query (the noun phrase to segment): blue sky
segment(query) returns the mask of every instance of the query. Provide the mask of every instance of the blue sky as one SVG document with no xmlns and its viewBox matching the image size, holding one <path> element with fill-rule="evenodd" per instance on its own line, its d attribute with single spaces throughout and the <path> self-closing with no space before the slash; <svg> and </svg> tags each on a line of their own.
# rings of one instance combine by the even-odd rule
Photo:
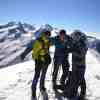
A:
<svg viewBox="0 0 100 100">
<path fill-rule="evenodd" d="M 26 22 L 39 25 L 47 23 L 52 25 L 54 26 L 61 27 L 65 28 L 69 30 L 79 29 L 83 31 L 90 32 L 94 32 L 99 33 L 100 31 L 100 0 L 0 0 L 0 23 L 6 23 L 9 21 L 19 21 Z"/>
</svg>

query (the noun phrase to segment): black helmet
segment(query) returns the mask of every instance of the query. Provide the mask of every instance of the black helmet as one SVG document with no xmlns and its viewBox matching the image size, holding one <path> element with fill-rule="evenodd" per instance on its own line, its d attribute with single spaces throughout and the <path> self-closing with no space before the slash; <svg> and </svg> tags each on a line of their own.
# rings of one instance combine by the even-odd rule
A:
<svg viewBox="0 0 100 100">
<path fill-rule="evenodd" d="M 44 30 L 41 32 L 45 34 L 43 35 L 51 36 L 51 32 L 47 30 Z"/>
<path fill-rule="evenodd" d="M 86 40 L 86 36 L 85 33 L 84 33 L 79 30 L 75 30 L 71 35 L 72 39 L 75 41 L 80 41 L 82 38 L 82 40 Z"/>
</svg>

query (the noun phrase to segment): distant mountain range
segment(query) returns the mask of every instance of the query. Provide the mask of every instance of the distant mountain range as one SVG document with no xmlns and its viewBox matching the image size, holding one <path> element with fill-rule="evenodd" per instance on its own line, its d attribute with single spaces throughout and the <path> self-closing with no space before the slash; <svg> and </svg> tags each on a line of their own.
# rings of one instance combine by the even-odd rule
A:
<svg viewBox="0 0 100 100">
<path fill-rule="evenodd" d="M 4 25 L 0 25 L 0 68 L 5 67 L 9 65 L 15 64 L 19 62 L 21 62 L 20 57 L 21 53 L 24 51 L 27 46 L 27 44 L 31 41 L 34 36 L 34 33 L 38 31 L 40 31 L 44 29 L 52 31 L 53 36 L 57 35 L 58 33 L 59 28 L 55 28 L 48 24 L 42 25 L 41 26 L 37 28 L 35 25 L 27 24 L 28 23 L 15 22 L 11 21 L 13 22 L 8 22 L 8 23 Z M 88 37 L 88 44 L 89 48 L 93 49 L 99 52 L 100 52 L 100 40 L 95 37 L 89 36 Z M 30 54 L 26 57 L 25 61 L 31 59 L 31 54 Z"/>
<path fill-rule="evenodd" d="M 42 31 L 40 30 L 46 29 L 52 31 L 53 29 L 54 28 L 50 25 L 49 24 L 41 25 L 42 26 L 38 28 L 33 25 L 25 23 L 17 22 L 19 23 L 15 22 L 10 22 L 4 25 L 0 25 L 0 66 L 1 68 L 9 65 L 15 64 L 22 61 L 20 59 L 20 54 L 23 52 L 27 45 L 32 39 L 34 37 L 34 33 L 37 31 Z M 27 58 L 26 56 L 26 60 L 30 59 L 31 57 L 32 56 L 28 56 Z"/>
</svg>

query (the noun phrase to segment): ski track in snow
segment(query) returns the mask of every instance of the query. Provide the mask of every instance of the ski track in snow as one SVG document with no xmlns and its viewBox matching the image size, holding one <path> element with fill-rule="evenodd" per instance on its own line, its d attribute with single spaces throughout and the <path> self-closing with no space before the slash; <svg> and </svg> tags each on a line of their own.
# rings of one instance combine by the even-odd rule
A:
<svg viewBox="0 0 100 100">
<path fill-rule="evenodd" d="M 31 100 L 31 85 L 34 74 L 34 62 L 33 60 L 18 64 L 5 68 L 1 69 L 0 72 L 0 100 Z M 89 51 L 87 54 L 86 64 L 87 62 L 86 76 L 85 74 L 87 85 L 87 96 L 88 100 L 100 100 L 100 73 L 99 66 L 100 64 L 96 57 L 93 55 L 93 51 Z M 51 77 L 52 71 L 52 67 L 53 65 L 51 64 L 48 69 L 46 77 L 46 82 L 45 84 L 46 86 L 49 99 L 50 100 L 58 100 L 55 96 L 54 91 L 52 89 Z M 42 100 L 41 97 L 41 95 L 39 89 L 39 84 L 38 82 L 37 91 L 37 96 L 38 100 Z M 68 100 L 66 99 L 62 98 L 64 99 L 62 100 Z"/>
</svg>

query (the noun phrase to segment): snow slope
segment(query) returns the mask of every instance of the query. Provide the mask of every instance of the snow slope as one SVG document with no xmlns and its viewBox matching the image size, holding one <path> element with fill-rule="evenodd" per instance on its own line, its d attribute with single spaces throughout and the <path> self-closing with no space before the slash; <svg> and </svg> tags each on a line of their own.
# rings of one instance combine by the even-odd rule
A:
<svg viewBox="0 0 100 100">
<path fill-rule="evenodd" d="M 34 33 L 37 31 L 42 31 L 44 29 L 51 30 L 49 31 L 53 30 L 53 27 L 51 25 L 47 24 L 45 24 L 39 27 L 40 28 L 35 28 L 35 26 L 30 24 L 24 23 L 18 22 L 20 23 L 13 22 L 9 22 L 9 23 L 5 25 L 1 25 L 0 28 L 1 26 L 0 31 L 0 68 L 7 67 L 7 66 L 21 62 L 20 58 L 19 60 L 21 54 L 25 49 L 30 41 L 33 39 L 35 39 Z M 32 56 L 27 56 L 25 60 L 29 60 L 31 57 Z"/>
<path fill-rule="evenodd" d="M 34 72 L 34 62 L 35 61 L 32 60 L 22 63 L 7 67 L 7 68 L 0 69 L 0 100 L 30 100 L 31 96 L 31 89 L 30 91 L 31 83 L 33 78 Z M 100 100 L 100 71 L 99 64 L 100 66 L 99 57 L 98 59 L 95 55 L 95 52 L 91 50 L 89 50 L 87 54 L 86 64 L 87 64 L 86 74 L 85 78 L 86 76 L 87 88 L 87 98 L 90 100 Z M 46 77 L 46 86 L 49 97 L 49 100 L 56 100 L 55 97 L 54 93 L 52 89 L 51 79 L 52 69 L 53 64 L 52 63 L 49 67 Z M 39 87 L 39 83 L 37 87 L 38 88 L 37 92 L 37 96 L 39 99 L 37 100 L 41 100 L 40 96 Z"/>
<path fill-rule="evenodd" d="M 21 61 L 18 59 L 18 58 L 25 48 L 28 43 L 32 38 L 30 33 L 29 32 L 27 33 L 22 32 L 25 30 L 26 31 L 25 29 L 29 27 L 28 26 L 31 27 L 31 25 L 29 26 L 28 24 L 27 27 L 26 28 L 23 24 L 19 23 L 15 23 L 9 26 L 9 24 L 5 25 L 7 26 L 0 29 L 0 68 L 10 65 L 15 64 Z M 32 29 L 35 30 L 35 29 L 36 28 Z"/>
</svg>

